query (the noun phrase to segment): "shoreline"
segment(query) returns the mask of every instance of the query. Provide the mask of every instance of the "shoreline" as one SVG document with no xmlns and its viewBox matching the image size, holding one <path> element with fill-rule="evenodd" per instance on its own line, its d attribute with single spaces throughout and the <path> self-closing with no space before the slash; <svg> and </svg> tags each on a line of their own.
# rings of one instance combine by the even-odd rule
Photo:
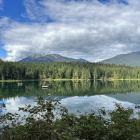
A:
<svg viewBox="0 0 140 140">
<path fill-rule="evenodd" d="M 27 80 L 0 80 L 0 83 L 4 83 L 3 82 L 7 83 L 22 82 L 29 82 L 44 81 L 105 81 L 103 82 L 110 81 L 110 82 L 113 81 L 111 82 L 116 81 L 140 81 L 140 79 L 31 79 Z"/>
</svg>

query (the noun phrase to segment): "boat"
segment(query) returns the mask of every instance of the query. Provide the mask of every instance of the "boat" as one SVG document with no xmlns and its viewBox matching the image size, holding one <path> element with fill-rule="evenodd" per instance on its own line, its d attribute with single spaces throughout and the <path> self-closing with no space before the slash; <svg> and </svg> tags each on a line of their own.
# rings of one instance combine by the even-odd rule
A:
<svg viewBox="0 0 140 140">
<path fill-rule="evenodd" d="M 49 86 L 47 85 L 42 85 L 42 88 L 49 88 Z"/>
</svg>

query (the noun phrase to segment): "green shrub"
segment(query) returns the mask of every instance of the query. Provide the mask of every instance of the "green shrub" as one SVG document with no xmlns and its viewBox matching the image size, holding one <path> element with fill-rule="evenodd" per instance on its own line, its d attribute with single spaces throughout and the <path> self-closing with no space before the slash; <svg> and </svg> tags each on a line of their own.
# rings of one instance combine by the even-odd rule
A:
<svg viewBox="0 0 140 140">
<path fill-rule="evenodd" d="M 61 106 L 61 104 L 57 101 L 50 101 L 39 98 L 37 103 L 38 104 L 34 106 L 28 105 L 23 108 L 19 108 L 20 111 L 27 113 L 24 117 L 17 114 L 11 114 L 9 113 L 0 117 L 0 125 L 4 125 L 1 130 L 0 137 L 1 135 L 1 140 L 140 140 L 140 119 L 135 119 L 137 118 L 132 117 L 134 111 L 130 109 L 125 109 L 117 104 L 117 109 L 110 113 L 110 117 L 107 119 L 103 116 L 106 115 L 106 111 L 101 111 L 100 115 L 93 114 L 95 113 L 78 116 L 72 115 L 74 114 L 69 114 L 67 109 Z"/>
</svg>

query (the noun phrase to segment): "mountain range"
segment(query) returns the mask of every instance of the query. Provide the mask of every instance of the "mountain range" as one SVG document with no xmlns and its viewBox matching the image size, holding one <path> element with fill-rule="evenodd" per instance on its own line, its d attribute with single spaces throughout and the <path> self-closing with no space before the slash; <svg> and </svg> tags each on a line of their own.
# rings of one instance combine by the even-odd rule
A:
<svg viewBox="0 0 140 140">
<path fill-rule="evenodd" d="M 88 62 L 87 60 L 83 59 L 76 59 L 62 56 L 58 54 L 49 54 L 45 55 L 35 55 L 27 57 L 19 61 L 20 62 L 41 62 L 45 63 L 56 62 Z M 109 59 L 108 59 L 101 61 L 101 63 L 108 64 L 124 65 L 131 66 L 140 66 L 140 51 L 136 52 L 134 52 L 126 54 L 121 54 L 116 56 Z"/>
<path fill-rule="evenodd" d="M 47 55 L 35 55 L 27 57 L 19 61 L 20 62 L 43 62 L 47 63 L 54 62 L 89 62 L 83 59 L 75 59 L 67 57 L 62 56 L 58 54 L 49 54 Z"/>
<path fill-rule="evenodd" d="M 116 56 L 109 59 L 107 59 L 100 62 L 102 63 L 109 64 L 107 63 L 112 64 L 122 65 L 135 66 L 140 66 L 140 51 L 136 52 L 134 52 L 126 54 L 121 54 Z"/>
</svg>

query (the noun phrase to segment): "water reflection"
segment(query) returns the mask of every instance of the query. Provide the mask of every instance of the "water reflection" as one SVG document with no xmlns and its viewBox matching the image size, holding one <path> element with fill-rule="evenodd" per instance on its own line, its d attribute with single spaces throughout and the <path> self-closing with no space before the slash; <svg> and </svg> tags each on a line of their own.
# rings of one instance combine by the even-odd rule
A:
<svg viewBox="0 0 140 140">
<path fill-rule="evenodd" d="M 116 103 L 122 104 L 124 107 L 128 107 L 135 108 L 135 104 L 140 104 L 140 82 L 138 81 L 123 81 L 109 82 L 97 81 L 99 82 L 91 81 L 67 81 L 45 82 L 41 82 L 37 81 L 39 82 L 24 82 L 21 86 L 17 83 L 0 83 L 0 113 L 9 112 L 9 111 L 13 113 L 14 112 L 18 111 L 18 107 L 22 107 L 26 104 L 32 104 L 36 103 L 34 102 L 37 98 L 37 96 L 42 96 L 46 99 L 49 95 L 52 98 L 56 98 L 61 101 L 63 105 L 67 107 L 71 113 L 76 113 L 78 110 L 83 113 L 97 110 L 100 108 L 104 107 L 108 110 L 110 110 L 114 109 Z M 49 85 L 49 87 L 44 89 L 42 89 L 42 85 Z"/>
<path fill-rule="evenodd" d="M 0 112 L 1 114 L 6 107 L 6 105 L 4 101 L 2 100 L 0 100 Z"/>
<path fill-rule="evenodd" d="M 88 95 L 88 96 L 100 94 L 105 95 L 120 93 L 125 94 L 127 93 L 138 92 L 140 91 L 140 82 L 138 81 L 124 81 L 108 82 L 104 82 L 100 81 L 96 82 L 92 81 L 73 81 L 75 82 L 69 81 L 57 81 L 55 82 L 24 82 L 22 86 L 18 86 L 18 83 L 0 83 L 0 98 L 3 99 L 1 98 L 19 97 L 42 96 L 46 96 L 50 95 L 55 96 L 83 96 Z M 49 85 L 49 88 L 45 89 L 42 89 L 41 85 Z"/>
<path fill-rule="evenodd" d="M 103 95 L 96 95 L 92 96 L 76 96 L 63 98 L 59 99 L 62 105 L 66 107 L 69 111 L 71 113 L 78 114 L 76 115 L 81 114 L 95 112 L 97 113 L 99 109 L 105 108 L 104 109 L 107 111 L 111 111 L 115 109 L 117 103 L 118 104 L 119 104 L 125 108 L 131 108 L 137 112 L 139 111 L 139 108 L 135 108 L 135 104 L 133 103 L 120 101 L 111 97 L 110 97 Z M 3 111 L 2 113 L 10 112 L 13 113 L 18 112 L 18 107 L 24 107 L 24 106 L 29 104 L 31 105 L 35 105 L 36 98 L 35 97 L 33 98 L 21 97 L 17 97 L 15 98 L 5 99 L 4 102 L 6 105 L 6 111 L 5 109 L 1 110 Z"/>
<path fill-rule="evenodd" d="M 112 111 L 116 108 L 116 104 L 118 104 L 124 107 L 125 108 L 130 108 L 136 111 L 137 113 L 139 110 L 140 109 L 135 109 L 135 104 L 128 102 L 123 102 L 113 98 L 103 95 L 97 95 L 93 96 L 85 96 L 81 97 L 75 96 L 77 97 L 72 97 L 66 98 L 61 100 L 62 105 L 64 105 L 67 109 L 68 107 L 68 109 L 70 113 L 79 114 L 77 111 L 81 112 L 82 114 L 86 113 L 90 113 L 92 112 L 99 113 L 97 112 L 101 109 L 105 109 L 108 113 L 108 111 Z"/>
</svg>

